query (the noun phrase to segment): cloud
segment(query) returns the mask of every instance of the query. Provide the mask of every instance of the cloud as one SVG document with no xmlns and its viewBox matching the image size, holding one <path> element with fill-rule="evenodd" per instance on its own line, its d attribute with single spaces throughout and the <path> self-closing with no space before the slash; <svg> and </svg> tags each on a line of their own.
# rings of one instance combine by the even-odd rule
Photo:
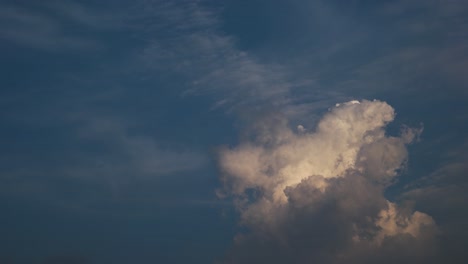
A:
<svg viewBox="0 0 468 264">
<path fill-rule="evenodd" d="M 81 5 L 70 1 L 65 2 L 53 2 L 40 6 L 30 5 L 22 6 L 21 2 L 9 5 L 4 5 L 0 7 L 0 39 L 27 47 L 50 52 L 75 50 L 93 50 L 101 47 L 99 42 L 89 34 L 101 30 L 114 28 L 120 24 L 114 17 L 107 14 L 99 14 L 88 9 Z M 76 26 L 81 27 L 82 31 L 77 31 L 76 27 L 72 29 L 70 26 Z"/>
<path fill-rule="evenodd" d="M 427 175 L 416 180 L 406 185 L 403 193 L 399 196 L 399 200 L 403 203 L 411 203 L 417 208 L 431 214 L 437 221 L 438 226 L 442 232 L 441 237 L 442 251 L 448 262 L 453 263 L 463 263 L 466 258 L 466 244 L 468 216 L 468 195 L 466 191 L 468 187 L 466 179 L 468 168 L 468 142 L 466 138 L 464 143 L 457 142 L 457 146 L 452 148 L 448 151 L 439 151 L 447 145 L 447 142 L 434 144 L 429 148 L 437 152 L 438 157 L 442 164 L 436 166 L 435 170 Z"/>
<path fill-rule="evenodd" d="M 29 151 L 32 153 L 10 154 L 2 163 L 0 183 L 0 195 L 8 197 L 34 197 L 34 202 L 46 204 L 69 210 L 87 213 L 108 213 L 97 208 L 103 204 L 107 206 L 116 204 L 123 205 L 133 203 L 133 208 L 146 208 L 142 212 L 163 204 L 190 204 L 193 197 L 186 198 L 186 194 L 176 194 L 171 191 L 175 183 L 197 182 L 205 178 L 205 173 L 200 173 L 208 166 L 210 161 L 206 150 L 181 143 L 158 138 L 144 130 L 137 130 L 121 118 L 85 113 L 70 117 L 66 124 L 71 125 L 72 130 L 61 130 L 65 140 L 72 143 L 66 148 L 39 150 L 39 154 Z M 185 191 L 190 195 L 191 185 L 183 185 Z M 60 139 L 51 138 L 60 144 Z"/>
<path fill-rule="evenodd" d="M 434 220 L 428 215 L 389 201 L 384 196 L 385 189 L 394 182 L 400 170 L 404 167 L 408 154 L 405 146 L 421 131 L 405 128 L 400 137 L 385 135 L 385 126 L 395 118 L 394 109 L 385 102 L 364 100 L 339 104 L 324 115 L 314 131 L 310 130 L 295 132 L 289 128 L 287 120 L 266 123 L 254 139 L 242 142 L 237 147 L 224 149 L 218 154 L 224 188 L 218 193 L 232 197 L 240 215 L 240 221 L 249 231 L 236 237 L 234 246 L 227 258 L 227 263 L 311 263 L 373 263 L 377 260 L 386 264 L 388 259 L 415 260 L 421 261 L 436 251 L 426 251 L 435 248 L 435 238 L 438 231 Z"/>
<path fill-rule="evenodd" d="M 86 114 L 77 120 L 81 125 L 77 135 L 83 142 L 99 142 L 103 145 L 109 147 L 108 151 L 112 153 L 102 160 L 100 166 L 120 168 L 121 171 L 132 170 L 134 174 L 141 175 L 150 175 L 155 176 L 168 175 L 180 172 L 192 171 L 200 168 L 208 162 L 206 155 L 200 151 L 191 149 L 172 144 L 163 144 L 156 139 L 147 135 L 130 135 L 128 125 L 124 120 L 108 117 L 88 116 Z"/>
<path fill-rule="evenodd" d="M 116 10 L 107 10 L 107 12 L 98 11 L 96 8 L 93 9 L 73 1 L 51 1 L 45 4 L 48 8 L 52 10 L 59 16 L 61 16 L 65 19 L 76 23 L 89 29 L 96 30 L 106 30 L 115 29 L 123 27 L 122 21 L 117 18 L 116 14 L 111 12 Z"/>
<path fill-rule="evenodd" d="M 240 49 L 237 44 L 237 39 L 221 30 L 223 23 L 219 18 L 221 13 L 215 8 L 210 8 L 205 1 L 184 1 L 180 3 L 170 3 L 166 1 L 152 1 L 143 3 L 144 12 L 135 16 L 134 21 L 130 23 L 139 26 L 138 32 L 143 32 L 148 40 L 144 48 L 140 52 L 138 65 L 145 67 L 152 77 L 156 71 L 163 76 L 176 76 L 184 81 L 184 89 L 180 92 L 184 96 L 196 96 L 201 95 L 212 98 L 215 102 L 211 109 L 222 109 L 226 111 L 239 113 L 247 109 L 251 113 L 278 106 L 293 108 L 291 92 L 309 85 L 312 81 L 307 78 L 293 78 L 293 72 L 278 64 L 265 62 L 253 54 Z M 148 35 L 153 36 L 148 39 Z"/>
</svg>

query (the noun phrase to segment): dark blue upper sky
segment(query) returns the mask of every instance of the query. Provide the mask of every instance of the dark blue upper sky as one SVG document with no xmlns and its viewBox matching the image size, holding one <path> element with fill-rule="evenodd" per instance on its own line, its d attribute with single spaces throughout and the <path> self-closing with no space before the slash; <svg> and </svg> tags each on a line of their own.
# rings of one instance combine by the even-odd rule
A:
<svg viewBox="0 0 468 264">
<path fill-rule="evenodd" d="M 467 244 L 468 201 L 466 176 L 468 159 L 468 5 L 464 0 L 442 1 L 307 1 L 303 0 L 243 1 L 163 0 L 109 1 L 74 0 L 54 1 L 0 0 L 0 263 L 209 263 L 222 259 L 241 227 L 233 203 L 215 196 L 221 184 L 219 180 L 218 153 L 220 148 L 234 146 L 248 137 L 261 117 L 278 114 L 286 116 L 292 128 L 299 124 L 312 129 L 322 115 L 337 103 L 353 100 L 378 99 L 392 106 L 398 115 L 386 132 L 395 136 L 403 124 L 424 129 L 419 141 L 409 146 L 409 160 L 398 181 L 386 190 L 386 197 L 392 201 L 410 202 L 415 208 L 432 216 L 441 231 L 441 256 L 461 256 Z"/>
</svg>

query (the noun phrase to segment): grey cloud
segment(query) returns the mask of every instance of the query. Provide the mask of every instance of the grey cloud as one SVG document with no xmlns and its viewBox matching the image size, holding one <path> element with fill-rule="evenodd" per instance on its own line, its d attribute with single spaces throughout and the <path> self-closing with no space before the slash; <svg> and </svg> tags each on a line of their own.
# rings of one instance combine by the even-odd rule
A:
<svg viewBox="0 0 468 264">
<path fill-rule="evenodd" d="M 283 217 L 275 227 L 248 226 L 251 233 L 240 235 L 236 238 L 232 249 L 227 258 L 227 263 L 283 263 L 287 262 L 300 263 L 376 263 L 395 263 L 399 261 L 420 263 L 424 261 L 430 263 L 431 258 L 437 255 L 437 245 L 435 239 L 436 231 L 432 222 L 419 226 L 422 236 L 416 237 L 408 233 L 401 233 L 385 237 L 378 246 L 372 242 L 372 238 L 378 235 L 382 228 L 375 224 L 375 220 L 379 218 L 379 211 L 388 209 L 386 202 L 383 198 L 382 189 L 369 183 L 362 175 L 349 175 L 345 178 L 329 180 L 330 187 L 323 195 L 319 190 L 312 188 L 308 181 L 304 181 L 295 188 L 287 190 L 289 203 L 282 213 Z M 412 217 L 402 209 L 397 212 L 402 219 Z M 360 241 L 355 241 L 356 233 L 360 237 Z M 409 226 L 409 222 L 401 225 Z"/>
<path fill-rule="evenodd" d="M 249 226 L 250 233 L 239 235 L 234 242 L 234 246 L 228 255 L 226 263 L 283 263 L 287 262 L 302 263 L 318 262 L 323 263 L 397 263 L 398 261 L 419 263 L 423 262 L 430 263 L 432 258 L 437 255 L 437 244 L 435 240 L 436 230 L 432 221 L 419 226 L 420 236 L 416 237 L 408 233 L 399 233 L 391 236 L 387 236 L 377 245 L 372 242 L 372 238 L 378 235 L 382 230 L 374 221 L 380 217 L 379 212 L 388 209 L 386 201 L 383 197 L 383 190 L 379 187 L 371 184 L 362 175 L 354 174 L 341 179 L 332 179 L 329 183 L 329 189 L 323 194 L 306 180 L 297 186 L 286 191 L 290 202 L 279 215 L 283 216 L 274 227 Z M 403 209 L 398 209 L 398 214 L 401 219 L 414 218 Z M 412 224 L 403 221 L 400 225 L 408 227 Z M 356 241 L 356 236 L 360 236 L 360 240 Z"/>
</svg>

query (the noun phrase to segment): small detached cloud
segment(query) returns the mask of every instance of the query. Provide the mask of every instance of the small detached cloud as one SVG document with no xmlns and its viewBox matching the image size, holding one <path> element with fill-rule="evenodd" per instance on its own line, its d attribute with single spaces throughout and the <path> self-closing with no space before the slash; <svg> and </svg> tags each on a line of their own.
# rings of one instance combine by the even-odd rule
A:
<svg viewBox="0 0 468 264">
<path fill-rule="evenodd" d="M 271 127 L 265 130 L 255 139 L 241 143 L 233 148 L 227 148 L 218 153 L 224 187 L 218 194 L 232 197 L 240 215 L 241 224 L 249 231 L 236 236 L 233 248 L 226 258 L 226 263 L 385 263 L 399 261 L 422 261 L 436 253 L 435 239 L 438 229 L 431 216 L 386 200 L 384 190 L 397 179 L 398 173 L 405 165 L 408 155 L 406 147 L 421 131 L 405 127 L 400 137 L 386 135 L 385 126 L 395 118 L 394 109 L 385 102 L 364 100 L 338 104 L 321 119 L 314 132 L 298 126 L 297 133 L 289 128 L 286 122 L 271 122 Z"/>
</svg>

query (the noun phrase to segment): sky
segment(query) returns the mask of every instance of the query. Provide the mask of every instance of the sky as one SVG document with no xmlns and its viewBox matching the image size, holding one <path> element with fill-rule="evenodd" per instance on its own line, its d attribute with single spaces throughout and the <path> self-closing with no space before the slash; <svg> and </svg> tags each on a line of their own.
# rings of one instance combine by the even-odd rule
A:
<svg viewBox="0 0 468 264">
<path fill-rule="evenodd" d="M 288 263 L 464 263 L 468 241 L 468 29 L 468 4 L 462 0 L 435 1 L 419 0 L 345 1 L 327 0 L 133 0 L 50 0 L 44 1 L 0 0 L 0 263 L 11 264 Z"/>
</svg>

